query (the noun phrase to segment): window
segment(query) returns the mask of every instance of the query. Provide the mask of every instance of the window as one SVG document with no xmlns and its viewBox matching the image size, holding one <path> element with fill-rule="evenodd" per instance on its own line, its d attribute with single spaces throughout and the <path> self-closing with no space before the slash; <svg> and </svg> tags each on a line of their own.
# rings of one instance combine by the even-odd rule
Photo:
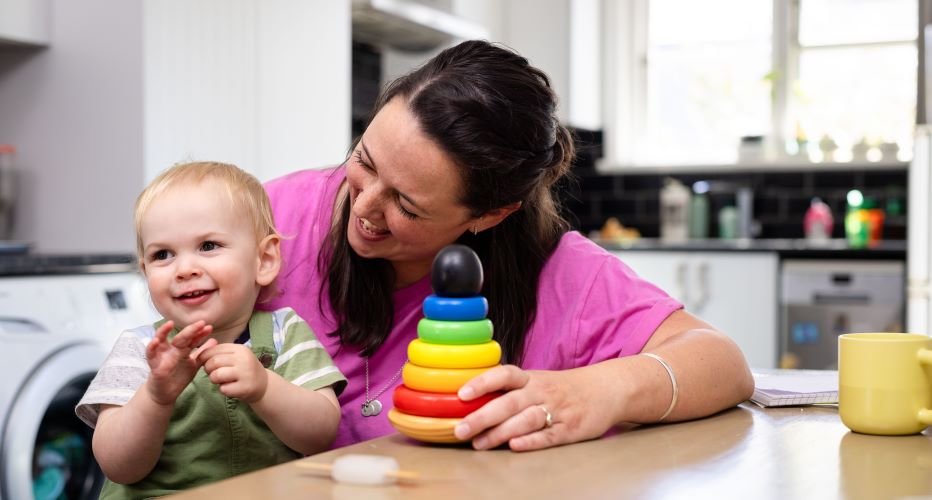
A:
<svg viewBox="0 0 932 500">
<path fill-rule="evenodd" d="M 771 41 L 772 11 L 768 1 L 724 0 L 683 1 L 677 0 L 652 0 L 649 4 L 647 37 L 645 143 L 647 149 L 656 160 L 678 163 L 689 162 L 697 156 L 709 161 L 730 161 L 738 139 L 745 135 L 765 135 L 769 129 L 771 115 L 769 74 L 771 70 Z"/>
<path fill-rule="evenodd" d="M 893 161 L 891 151 L 899 147 L 901 161 L 910 153 L 916 105 L 918 0 L 749 0 L 606 0 L 606 30 L 608 86 L 605 90 L 606 163 L 618 165 L 726 164 L 740 162 L 877 161 L 881 144 L 886 154 L 883 161 Z"/>
<path fill-rule="evenodd" d="M 884 144 L 896 144 L 902 160 L 911 151 L 913 126 L 915 122 L 918 56 L 916 47 L 918 6 L 916 0 L 800 0 L 798 34 L 792 52 L 798 53 L 798 77 L 790 88 L 788 96 L 787 125 L 794 128 L 800 139 L 806 137 L 809 155 L 818 159 L 821 152 L 816 143 L 837 143 L 843 161 L 851 158 L 851 149 L 874 147 Z M 792 130 L 788 128 L 784 130 L 784 137 L 793 137 Z"/>
</svg>

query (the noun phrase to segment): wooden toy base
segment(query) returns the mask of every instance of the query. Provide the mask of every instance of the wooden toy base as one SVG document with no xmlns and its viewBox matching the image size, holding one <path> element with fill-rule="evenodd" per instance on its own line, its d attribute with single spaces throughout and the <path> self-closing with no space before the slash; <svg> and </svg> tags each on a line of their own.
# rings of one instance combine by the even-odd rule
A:
<svg viewBox="0 0 932 500">
<path fill-rule="evenodd" d="M 402 434 L 420 441 L 436 443 L 458 443 L 463 442 L 454 436 L 453 429 L 462 419 L 458 418 L 436 418 L 411 415 L 401 412 L 394 408 L 388 412 L 388 418 L 391 424 Z"/>
</svg>

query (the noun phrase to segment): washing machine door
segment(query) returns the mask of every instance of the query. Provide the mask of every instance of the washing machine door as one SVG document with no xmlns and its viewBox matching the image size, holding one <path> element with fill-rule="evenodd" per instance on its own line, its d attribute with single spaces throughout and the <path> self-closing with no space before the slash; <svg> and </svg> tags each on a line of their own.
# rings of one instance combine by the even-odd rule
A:
<svg viewBox="0 0 932 500">
<path fill-rule="evenodd" d="M 34 483 L 37 492 L 54 498 L 59 492 L 66 498 L 96 498 L 104 479 L 93 457 L 90 438 L 93 433 L 74 416 L 73 409 L 108 353 L 98 344 L 84 342 L 65 345 L 46 356 L 27 377 L 14 399 L 2 435 L 0 450 L 0 499 L 14 500 L 34 498 Z"/>
</svg>

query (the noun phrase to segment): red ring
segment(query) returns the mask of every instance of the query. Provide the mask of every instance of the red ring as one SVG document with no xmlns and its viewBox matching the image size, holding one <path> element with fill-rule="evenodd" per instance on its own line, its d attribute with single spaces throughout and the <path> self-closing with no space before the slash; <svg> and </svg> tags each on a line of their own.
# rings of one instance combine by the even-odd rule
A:
<svg viewBox="0 0 932 500">
<path fill-rule="evenodd" d="M 393 393 L 393 401 L 395 408 L 405 413 L 418 416 L 441 418 L 462 418 L 483 406 L 488 402 L 500 396 L 503 392 L 494 392 L 469 401 L 463 401 L 459 399 L 456 393 L 438 393 L 413 390 L 403 385 L 399 385 Z"/>
</svg>

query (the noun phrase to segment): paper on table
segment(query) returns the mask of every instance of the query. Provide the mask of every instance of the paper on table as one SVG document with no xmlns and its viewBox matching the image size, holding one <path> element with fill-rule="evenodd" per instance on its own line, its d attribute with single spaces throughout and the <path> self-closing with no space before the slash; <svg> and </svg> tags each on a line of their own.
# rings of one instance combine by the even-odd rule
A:
<svg viewBox="0 0 932 500">
<path fill-rule="evenodd" d="M 838 372 L 833 370 L 793 370 L 777 369 L 775 370 L 755 370 L 753 374 L 755 381 L 755 389 L 751 401 L 763 407 L 811 404 L 829 404 L 838 402 Z"/>
</svg>

